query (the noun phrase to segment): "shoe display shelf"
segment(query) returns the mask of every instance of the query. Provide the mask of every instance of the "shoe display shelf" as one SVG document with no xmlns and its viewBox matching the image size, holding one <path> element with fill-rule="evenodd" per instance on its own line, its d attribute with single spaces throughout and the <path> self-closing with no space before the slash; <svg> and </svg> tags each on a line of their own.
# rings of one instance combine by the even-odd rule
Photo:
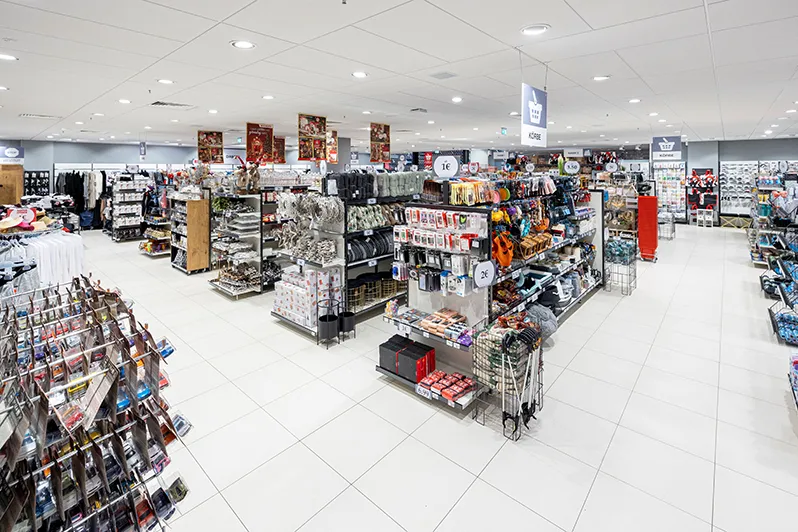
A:
<svg viewBox="0 0 798 532">
<path fill-rule="evenodd" d="M 494 222 L 494 208 L 519 207 L 523 202 L 511 198 L 496 205 L 470 206 L 406 203 L 408 224 L 395 227 L 394 278 L 407 282 L 407 306 L 393 301 L 388 304 L 383 320 L 395 326 L 399 334 L 386 343 L 387 355 L 375 370 L 414 390 L 424 399 L 443 402 L 454 409 L 472 409 L 472 416 L 482 423 L 496 413 L 514 411 L 513 417 L 521 416 L 522 403 L 528 406 L 535 401 L 531 395 L 543 371 L 539 353 L 524 359 L 518 367 L 520 384 L 524 375 L 530 384 L 522 397 L 515 393 L 515 401 L 498 386 L 479 377 L 481 362 L 476 362 L 475 337 L 504 323 L 511 323 L 527 315 L 544 292 L 548 301 L 559 293 L 562 299 L 551 304 L 556 322 L 564 322 L 572 311 L 601 286 L 604 267 L 604 204 L 602 190 L 582 191 L 581 202 L 572 200 L 570 191 L 559 188 L 557 193 L 535 199 L 544 204 L 553 226 L 570 228 L 563 235 L 552 237 L 547 248 L 524 258 L 513 255 L 511 265 L 500 267 L 492 251 L 492 239 L 509 228 L 497 217 Z M 405 362 L 393 364 L 390 349 L 396 349 L 402 337 L 415 342 L 405 347 L 412 358 L 414 352 L 432 352 L 438 366 L 455 369 L 454 375 L 472 374 L 475 386 L 461 397 L 457 382 L 448 397 L 429 382 L 411 379 Z M 437 249 L 433 241 L 424 240 L 426 232 L 443 234 L 444 242 L 449 242 L 449 236 L 470 238 L 468 243 L 454 249 Z M 522 283 L 524 287 L 513 301 L 499 302 L 499 286 Z M 456 230 L 436 228 L 435 219 L 463 221 L 467 227 Z M 463 263 L 467 265 L 457 281 L 439 280 L 441 272 L 459 273 Z M 489 280 L 476 285 L 473 275 L 480 276 L 485 272 Z M 508 438 L 518 439 L 521 429 L 505 433 Z M 576 249 L 591 249 L 591 256 L 579 255 Z M 571 291 L 571 281 L 580 281 L 579 291 Z M 573 255 L 563 254 L 564 249 L 570 249 Z M 535 205 L 529 197 L 527 205 Z"/>
<path fill-rule="evenodd" d="M 196 186 L 180 191 L 171 192 L 168 197 L 170 201 L 171 241 L 171 263 L 172 267 L 188 275 L 209 270 L 211 265 L 210 219 L 210 202 L 207 189 L 199 190 Z"/>
<path fill-rule="evenodd" d="M 83 530 L 166 530 L 166 524 L 188 493 L 188 486 L 170 459 L 170 447 L 191 429 L 191 423 L 171 407 L 161 392 L 170 382 L 162 366 L 176 351 L 167 338 L 155 339 L 150 331 L 135 318 L 131 302 L 82 276 L 66 284 L 16 294 L 21 297 L 0 299 L 0 311 L 5 316 L 0 332 L 1 363 L 15 374 L 2 379 L 3 392 L 0 398 L 0 490 L 5 503 L 0 511 L 4 530 L 47 530 L 60 532 Z"/>
<path fill-rule="evenodd" d="M 666 162 L 658 161 L 652 163 L 652 167 L 653 177 L 657 184 L 656 190 L 660 210 L 674 214 L 676 221 L 680 223 L 686 223 L 686 200 L 685 191 L 686 163 L 683 161 L 670 161 Z"/>
</svg>

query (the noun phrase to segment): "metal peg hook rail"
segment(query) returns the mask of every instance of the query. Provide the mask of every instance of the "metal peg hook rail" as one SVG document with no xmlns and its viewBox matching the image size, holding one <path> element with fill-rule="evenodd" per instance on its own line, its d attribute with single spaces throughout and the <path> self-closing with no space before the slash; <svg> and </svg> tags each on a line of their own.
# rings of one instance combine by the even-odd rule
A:
<svg viewBox="0 0 798 532">
<path fill-rule="evenodd" d="M 86 297 L 90 297 L 88 293 L 90 291 L 105 294 L 115 294 L 122 298 L 121 294 L 117 294 L 102 287 L 98 280 L 96 285 L 85 286 L 83 285 L 73 289 L 73 292 L 67 291 L 65 292 L 57 291 L 53 293 L 45 294 L 44 290 L 49 290 L 50 288 L 42 288 L 18 294 L 9 295 L 6 299 L 10 299 L 19 297 L 23 297 L 28 294 L 36 295 L 35 293 L 41 290 L 43 297 L 33 299 L 27 298 L 25 301 L 26 304 L 31 304 L 43 301 L 48 301 L 52 298 L 61 295 L 72 298 L 83 293 Z M 16 305 L 0 302 L 0 308 L 16 308 Z M 72 286 L 74 281 L 70 282 L 52 286 L 54 287 Z M 80 299 L 76 300 L 72 300 L 73 303 L 80 302 Z"/>
<path fill-rule="evenodd" d="M 39 366 L 20 372 L 19 374 L 4 378 L 0 384 L 5 384 L 32 373 L 47 369 L 50 365 L 64 363 L 78 358 L 94 350 L 113 345 L 121 340 L 118 339 L 111 342 L 93 347 L 87 350 L 67 356 L 63 356 L 54 362 Z M 147 351 L 141 354 L 137 353 L 136 357 L 130 356 L 135 363 L 151 354 L 156 354 L 160 357 L 160 352 L 154 350 L 149 346 L 147 346 Z M 125 362 L 113 363 L 118 368 L 122 366 Z M 38 396 L 31 398 L 32 402 L 36 400 Z M 109 370 L 104 370 L 97 375 L 107 372 Z"/>
<path fill-rule="evenodd" d="M 84 309 L 80 312 L 74 315 L 60 318 L 35 325 L 31 323 L 31 329 L 22 329 L 22 331 L 40 329 L 52 325 L 63 324 L 63 321 L 66 321 L 78 318 L 82 316 L 88 317 L 92 317 L 89 311 L 108 310 L 110 313 L 113 309 L 107 303 L 99 307 Z M 13 332 L 0 337 L 0 341 L 8 339 L 14 338 L 15 334 Z M 18 337 L 21 330 L 17 327 L 17 331 L 16 336 Z M 105 322 L 96 322 L 100 324 Z M 130 310 L 129 306 L 127 310 Z"/>
<path fill-rule="evenodd" d="M 47 339 L 33 344 L 32 346 L 24 347 L 17 350 L 20 351 L 24 350 L 26 351 L 36 347 L 49 344 L 50 340 L 55 341 L 59 341 L 78 334 L 91 331 L 88 327 L 76 330 L 69 330 L 71 331 L 60 335 L 48 336 Z M 17 339 L 21 336 L 31 336 L 24 333 L 31 332 L 37 328 L 41 329 L 49 325 L 57 323 L 58 319 L 56 322 L 49 322 L 45 324 L 35 326 L 29 329 L 18 330 L 17 334 L 16 334 Z M 73 320 L 83 315 L 78 313 L 77 315 L 64 318 L 65 321 Z M 0 337 L 0 341 L 7 339 L 11 339 L 15 336 L 12 332 L 10 335 Z M 106 323 L 107 321 L 95 322 L 91 324 L 92 327 Z M 135 337 L 134 333 L 126 338 Z M 112 320 L 118 321 L 118 317 Z"/>
<path fill-rule="evenodd" d="M 71 281 L 56 284 L 48 285 L 44 287 L 40 287 L 35 289 L 17 293 L 10 294 L 0 299 L 0 307 L 8 306 L 4 300 L 18 297 L 23 296 L 29 294 L 33 294 L 40 291 L 50 290 L 54 288 L 58 288 L 66 286 L 70 286 L 74 283 L 74 279 Z"/>
</svg>

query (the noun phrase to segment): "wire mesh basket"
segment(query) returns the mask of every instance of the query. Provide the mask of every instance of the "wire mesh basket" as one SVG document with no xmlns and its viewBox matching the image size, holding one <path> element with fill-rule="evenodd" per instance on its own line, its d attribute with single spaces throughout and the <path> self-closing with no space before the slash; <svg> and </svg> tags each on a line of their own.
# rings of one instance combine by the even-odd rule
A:
<svg viewBox="0 0 798 532">
<path fill-rule="evenodd" d="M 363 308 L 366 304 L 366 286 L 364 285 L 353 287 L 349 287 L 347 290 L 347 300 L 349 308 Z"/>
<path fill-rule="evenodd" d="M 612 291 L 613 287 L 618 287 L 623 295 L 631 295 L 637 285 L 637 261 L 633 260 L 627 264 L 621 263 L 609 262 L 606 267 L 605 281 L 605 291 Z"/>
<path fill-rule="evenodd" d="M 482 424 L 486 423 L 486 416 L 501 425 L 503 436 L 516 442 L 521 436 L 529 422 L 542 407 L 543 369 L 540 328 L 535 325 L 522 331 L 497 326 L 491 327 L 477 334 L 472 349 L 474 375 L 479 384 L 497 392 L 488 398 L 479 400 L 482 406 Z M 473 414 L 476 420 L 480 409 L 478 405 Z"/>
<path fill-rule="evenodd" d="M 663 212 L 658 215 L 659 233 L 659 240 L 673 240 L 675 237 L 675 217 L 673 213 Z"/>
</svg>

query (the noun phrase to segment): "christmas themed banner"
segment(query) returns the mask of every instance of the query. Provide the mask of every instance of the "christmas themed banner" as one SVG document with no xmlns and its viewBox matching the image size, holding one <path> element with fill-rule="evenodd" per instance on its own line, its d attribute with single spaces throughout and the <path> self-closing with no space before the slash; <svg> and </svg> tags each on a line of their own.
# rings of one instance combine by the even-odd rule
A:
<svg viewBox="0 0 798 532">
<path fill-rule="evenodd" d="M 208 164 L 224 164 L 223 145 L 223 132 L 213 131 L 198 131 L 198 158 L 201 163 Z"/>
<path fill-rule="evenodd" d="M 370 128 L 370 162 L 375 163 L 390 163 L 390 125 L 385 124 L 371 123 Z"/>
<path fill-rule="evenodd" d="M 285 144 L 286 140 L 285 137 L 273 137 L 273 162 L 276 164 L 286 164 L 285 149 Z"/>
<path fill-rule="evenodd" d="M 326 138 L 326 146 L 327 162 L 331 164 L 338 164 L 338 135 L 337 131 L 330 130 L 332 131 L 327 131 Z"/>
<path fill-rule="evenodd" d="M 254 162 L 262 165 L 273 162 L 273 128 L 271 125 L 251 123 L 247 123 L 246 128 L 246 162 Z"/>
<path fill-rule="evenodd" d="M 326 131 L 326 117 L 298 114 L 298 129 L 299 153 L 298 160 L 326 160 Z"/>
</svg>

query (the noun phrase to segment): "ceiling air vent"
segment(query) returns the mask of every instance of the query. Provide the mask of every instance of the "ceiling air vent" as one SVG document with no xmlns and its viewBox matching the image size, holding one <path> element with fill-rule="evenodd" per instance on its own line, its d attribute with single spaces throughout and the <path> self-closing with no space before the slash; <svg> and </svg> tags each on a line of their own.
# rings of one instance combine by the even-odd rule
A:
<svg viewBox="0 0 798 532">
<path fill-rule="evenodd" d="M 410 133 L 414 131 L 415 130 L 405 129 L 396 129 L 398 130 L 394 130 L 393 133 Z"/>
<path fill-rule="evenodd" d="M 414 108 L 410 110 L 410 112 L 421 113 L 426 113 L 428 112 L 427 109 L 423 108 Z"/>
<path fill-rule="evenodd" d="M 157 101 L 150 104 L 151 107 L 165 108 L 183 110 L 188 110 L 193 109 L 197 107 L 189 104 L 184 104 L 172 102 Z"/>
<path fill-rule="evenodd" d="M 451 79 L 449 78 L 457 77 L 457 75 L 453 73 L 443 71 L 445 72 L 440 72 L 433 74 L 430 75 L 430 77 L 440 80 Z"/>
<path fill-rule="evenodd" d="M 64 117 L 57 116 L 37 114 L 23 113 L 18 115 L 21 118 L 33 119 L 54 120 L 59 120 Z"/>
<path fill-rule="evenodd" d="M 329 120 L 329 118 L 326 122 L 327 125 L 333 125 L 342 124 L 342 122 L 341 121 L 337 121 Z"/>
</svg>

